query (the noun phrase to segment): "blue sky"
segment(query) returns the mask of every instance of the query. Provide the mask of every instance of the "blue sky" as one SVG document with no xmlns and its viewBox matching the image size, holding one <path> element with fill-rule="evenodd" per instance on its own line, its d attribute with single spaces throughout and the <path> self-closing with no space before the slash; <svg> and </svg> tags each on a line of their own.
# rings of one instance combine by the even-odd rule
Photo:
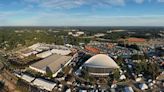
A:
<svg viewBox="0 0 164 92">
<path fill-rule="evenodd" d="M 164 26 L 164 0 L 0 0 L 0 26 Z"/>
</svg>

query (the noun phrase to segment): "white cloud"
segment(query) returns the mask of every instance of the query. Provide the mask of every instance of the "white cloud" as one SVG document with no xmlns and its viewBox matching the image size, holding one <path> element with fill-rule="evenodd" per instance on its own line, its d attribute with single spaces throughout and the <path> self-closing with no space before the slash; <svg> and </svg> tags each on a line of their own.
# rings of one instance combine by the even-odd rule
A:
<svg viewBox="0 0 164 92">
<path fill-rule="evenodd" d="M 50 1 L 45 1 L 41 2 L 41 4 L 40 5 L 44 7 L 51 8 L 73 8 L 83 5 L 84 1 L 82 0 L 48 0 Z"/>
<path fill-rule="evenodd" d="M 27 3 L 34 3 L 41 7 L 47 8 L 51 8 L 55 9 L 58 8 L 56 9 L 63 8 L 69 8 L 67 9 L 79 7 L 83 5 L 91 5 L 89 6 L 101 5 L 108 6 L 106 5 L 111 6 L 121 6 L 125 4 L 125 0 L 23 0 Z"/>
<path fill-rule="evenodd" d="M 142 4 L 145 0 L 133 0 L 138 4 Z"/>
<path fill-rule="evenodd" d="M 42 8 L 53 9 L 67 9 L 76 8 L 84 5 L 88 5 L 92 7 L 98 6 L 96 7 L 105 6 L 122 6 L 126 5 L 127 2 L 134 2 L 138 4 L 141 4 L 145 2 L 150 3 L 153 1 L 158 2 L 164 2 L 164 0 L 22 0 L 26 3 L 24 4 L 36 4 L 34 5 L 38 6 Z"/>
<path fill-rule="evenodd" d="M 151 15 L 129 16 L 118 16 L 92 15 L 78 14 L 72 13 L 74 14 L 61 13 L 57 12 L 47 13 L 43 11 L 44 12 L 39 12 L 35 15 L 28 17 L 24 18 L 20 18 L 22 13 L 22 17 L 24 14 L 28 14 L 28 12 L 18 11 L 20 12 L 14 12 L 10 13 L 6 12 L 0 13 L 0 22 L 4 24 L 0 24 L 2 25 L 6 25 L 27 26 L 164 26 L 164 21 L 161 21 L 164 19 L 164 15 Z M 17 19 L 13 19 L 18 16 L 19 18 Z"/>
<path fill-rule="evenodd" d="M 103 3 L 104 1 L 104 5 L 106 2 L 106 4 L 111 5 L 115 5 L 120 6 L 121 4 L 121 6 L 125 4 L 125 0 L 102 0 L 102 2 L 100 1 L 97 3 Z"/>
<path fill-rule="evenodd" d="M 157 0 L 158 2 L 163 3 L 164 3 L 164 0 Z"/>
<path fill-rule="evenodd" d="M 145 16 L 141 17 L 143 16 L 116 16 L 118 17 L 113 16 L 109 17 L 109 16 L 104 17 L 102 16 L 96 16 L 98 17 L 92 16 L 84 17 L 80 18 L 76 17 L 65 17 L 61 19 L 59 18 L 57 18 L 53 20 L 50 18 L 49 20 L 49 18 L 45 20 L 39 19 L 38 20 L 38 24 L 43 25 L 44 25 L 46 24 L 44 23 L 48 21 L 50 23 L 45 25 L 49 25 L 66 26 L 164 26 L 164 21 L 160 21 L 164 18 L 164 16 L 159 17 L 154 15 L 152 16 L 147 16 L 147 18 L 145 14 Z"/>
<path fill-rule="evenodd" d="M 55 26 L 60 26 L 64 25 L 73 26 L 86 26 L 92 26 L 96 25 L 105 26 L 112 26 L 110 25 L 117 26 L 135 26 L 139 25 L 141 26 L 152 25 L 156 26 L 160 25 L 164 26 L 164 21 L 161 21 L 164 19 L 164 15 L 155 15 L 129 16 L 110 16 L 113 14 L 103 15 L 97 13 L 93 14 L 92 14 L 84 12 L 78 12 L 66 13 L 59 10 L 60 11 L 56 10 L 48 11 L 42 9 L 66 9 L 67 9 L 79 7 L 84 5 L 88 5 L 95 6 L 99 7 L 99 5 L 104 6 L 122 6 L 126 5 L 126 2 L 130 1 L 128 0 L 25 0 L 27 5 L 29 6 L 26 10 L 26 8 L 23 9 L 23 8 L 18 11 L 2 12 L 0 10 L 0 20 L 1 24 L 0 25 L 34 25 Z M 32 6 L 35 5 L 39 6 L 40 9 L 33 10 L 33 8 L 37 8 Z M 144 0 L 135 0 L 139 4 L 144 2 Z M 29 7 L 32 8 L 31 11 L 29 8 L 28 10 Z M 135 1 L 133 0 L 132 0 L 133 3 Z M 159 1 L 161 0 L 157 0 Z"/>
</svg>

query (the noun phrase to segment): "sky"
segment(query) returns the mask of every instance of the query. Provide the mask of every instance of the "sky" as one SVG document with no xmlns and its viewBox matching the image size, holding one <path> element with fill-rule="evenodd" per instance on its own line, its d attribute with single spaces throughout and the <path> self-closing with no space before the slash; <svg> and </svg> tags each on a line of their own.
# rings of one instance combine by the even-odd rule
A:
<svg viewBox="0 0 164 92">
<path fill-rule="evenodd" d="M 0 26 L 164 26 L 164 0 L 0 0 Z"/>
</svg>

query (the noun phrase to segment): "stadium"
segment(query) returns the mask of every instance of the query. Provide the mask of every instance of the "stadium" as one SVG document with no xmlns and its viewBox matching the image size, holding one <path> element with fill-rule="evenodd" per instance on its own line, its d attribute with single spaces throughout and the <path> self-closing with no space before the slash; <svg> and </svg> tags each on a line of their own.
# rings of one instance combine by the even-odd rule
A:
<svg viewBox="0 0 164 92">
<path fill-rule="evenodd" d="M 86 71 L 91 75 L 96 76 L 107 76 L 111 73 L 112 73 L 113 70 L 119 68 L 119 67 L 114 60 L 107 55 L 103 54 L 98 54 L 94 56 L 89 59 L 85 62 L 83 66 Z"/>
</svg>

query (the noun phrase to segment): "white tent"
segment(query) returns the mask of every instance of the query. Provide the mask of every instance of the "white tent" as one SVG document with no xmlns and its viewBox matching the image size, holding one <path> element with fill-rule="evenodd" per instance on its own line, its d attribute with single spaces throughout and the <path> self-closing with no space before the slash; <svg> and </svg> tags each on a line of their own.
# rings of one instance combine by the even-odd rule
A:
<svg viewBox="0 0 164 92">
<path fill-rule="evenodd" d="M 139 77 L 135 79 L 137 83 L 138 82 L 142 80 L 142 79 L 143 78 Z"/>
<path fill-rule="evenodd" d="M 116 84 L 112 84 L 111 87 L 112 88 L 116 88 L 118 86 Z"/>
<path fill-rule="evenodd" d="M 122 80 L 126 79 L 126 76 L 125 75 L 121 75 L 120 78 L 120 80 Z"/>
<path fill-rule="evenodd" d="M 133 87 L 126 87 L 124 88 L 125 92 L 133 92 L 135 91 L 131 88 Z"/>
<path fill-rule="evenodd" d="M 141 83 L 140 85 L 139 83 L 139 88 L 142 90 L 148 89 L 148 87 L 145 83 Z"/>
</svg>

